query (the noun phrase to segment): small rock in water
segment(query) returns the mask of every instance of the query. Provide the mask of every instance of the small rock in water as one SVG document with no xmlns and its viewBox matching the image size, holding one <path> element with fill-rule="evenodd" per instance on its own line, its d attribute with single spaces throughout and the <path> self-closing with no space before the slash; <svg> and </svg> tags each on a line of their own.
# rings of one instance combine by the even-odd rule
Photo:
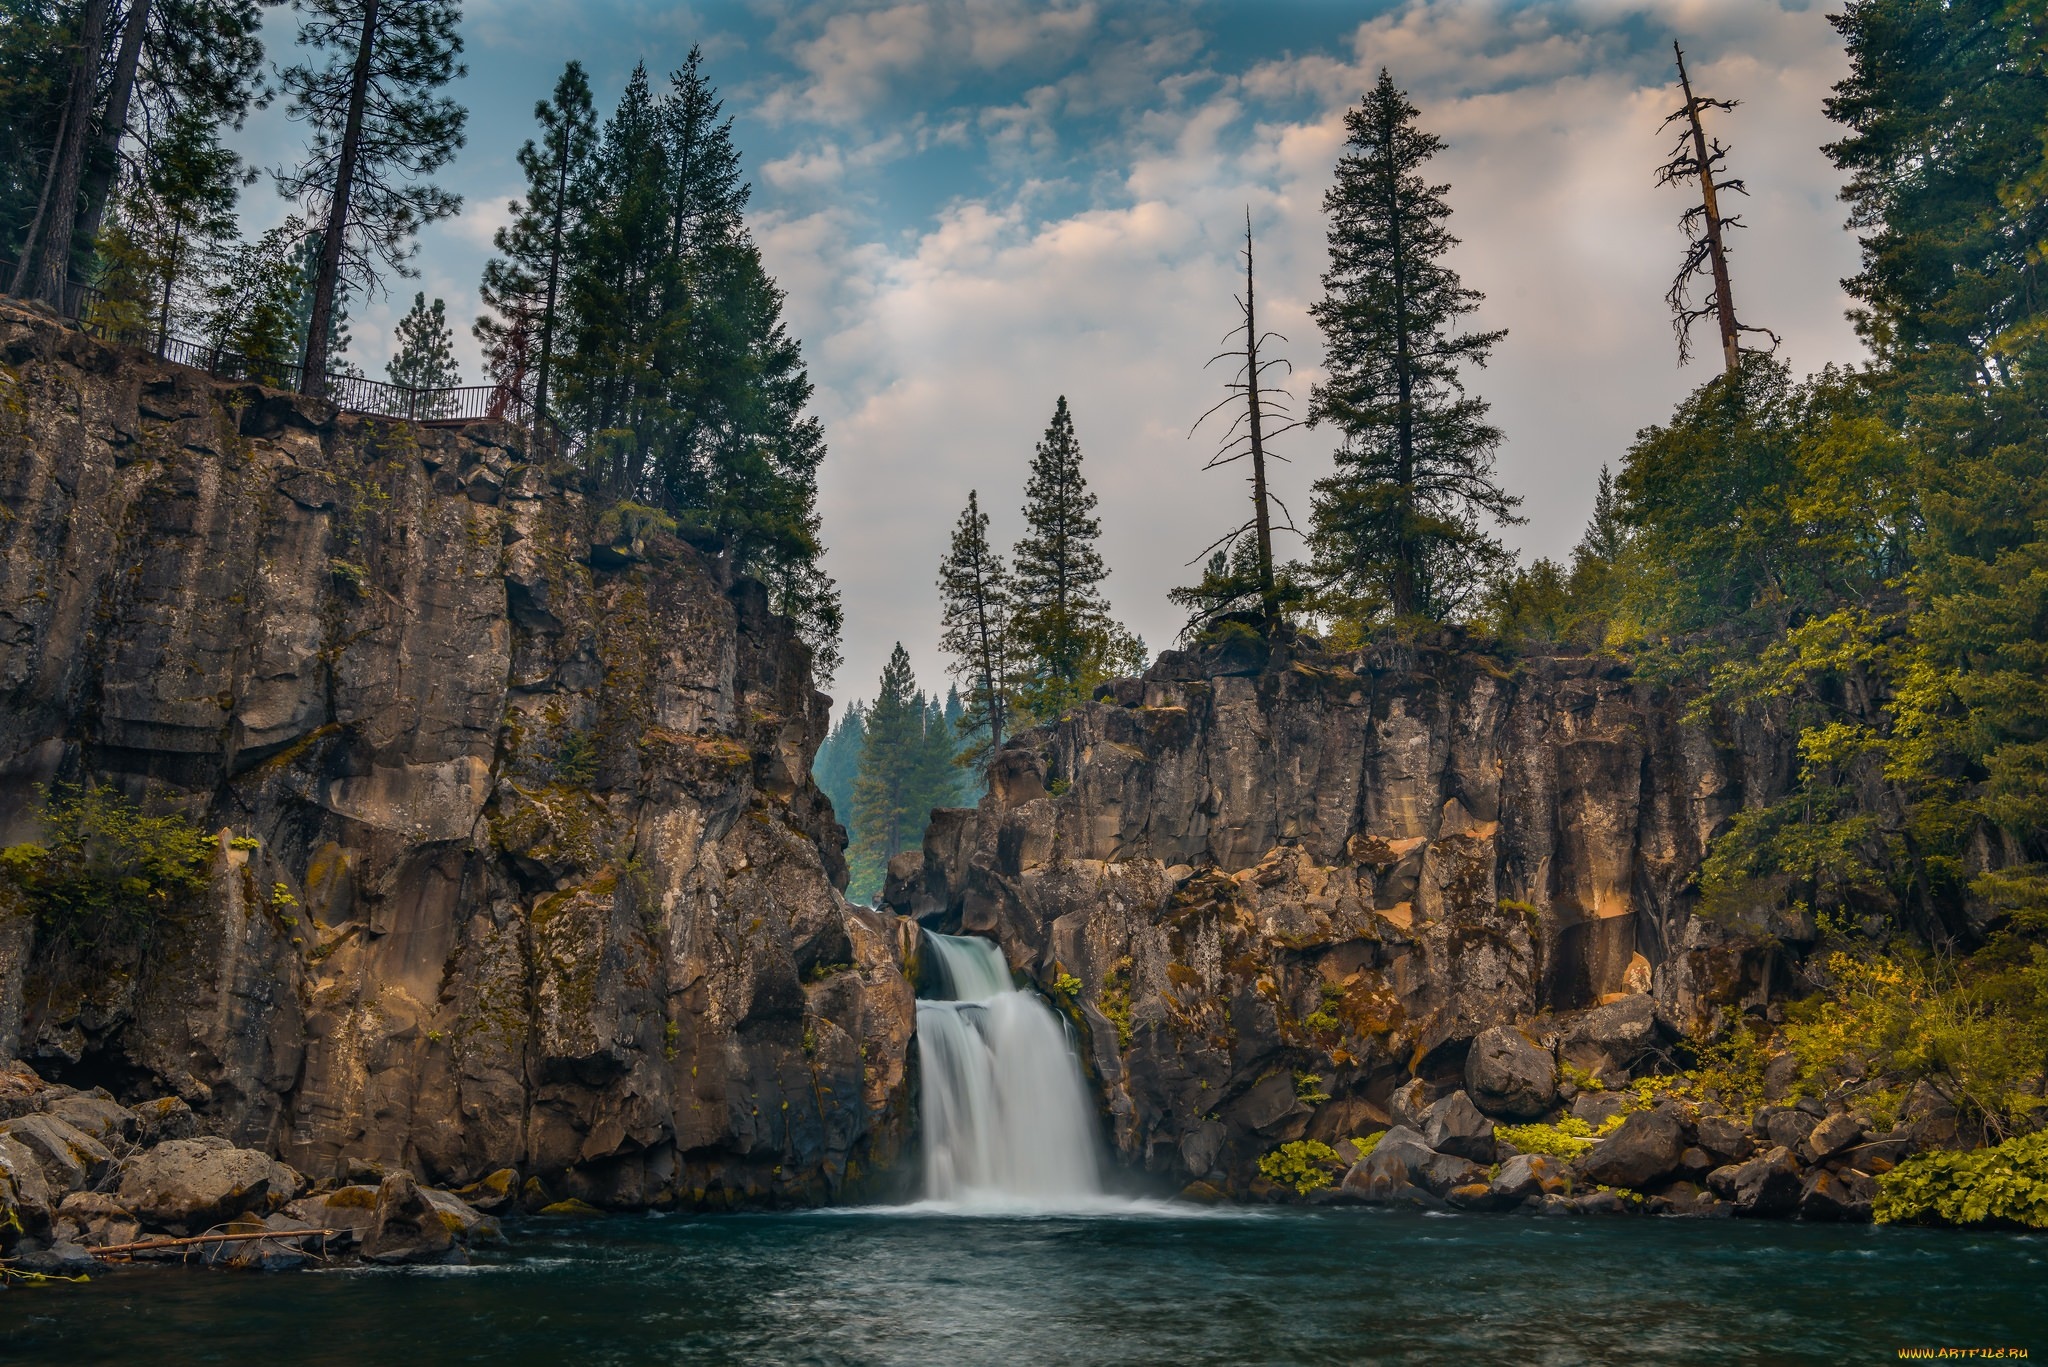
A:
<svg viewBox="0 0 2048 1367">
<path fill-rule="evenodd" d="M 370 1261 L 393 1264 L 416 1263 L 458 1263 L 466 1261 L 452 1228 L 408 1171 L 400 1170 L 387 1174 L 378 1189 L 374 1223 L 362 1246 L 362 1255 Z"/>
</svg>

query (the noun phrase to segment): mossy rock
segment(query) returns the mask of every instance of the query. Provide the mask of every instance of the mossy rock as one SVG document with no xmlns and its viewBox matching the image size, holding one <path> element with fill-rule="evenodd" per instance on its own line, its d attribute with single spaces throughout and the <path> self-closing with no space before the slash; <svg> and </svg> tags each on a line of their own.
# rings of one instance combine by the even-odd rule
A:
<svg viewBox="0 0 2048 1367">
<path fill-rule="evenodd" d="M 537 1213 L 542 1216 L 576 1218 L 586 1218 L 602 1216 L 604 1212 L 598 1208 L 580 1199 L 571 1197 L 542 1207 Z"/>
</svg>

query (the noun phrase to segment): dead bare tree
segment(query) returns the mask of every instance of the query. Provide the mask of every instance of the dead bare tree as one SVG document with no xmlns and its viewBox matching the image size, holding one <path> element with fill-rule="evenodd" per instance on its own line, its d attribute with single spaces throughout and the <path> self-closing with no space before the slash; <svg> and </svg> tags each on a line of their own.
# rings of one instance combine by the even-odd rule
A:
<svg viewBox="0 0 2048 1367">
<path fill-rule="evenodd" d="M 1722 193 L 1748 195 L 1742 179 L 1722 176 L 1729 149 L 1705 133 L 1701 115 L 1708 110 L 1733 110 L 1741 102 L 1696 95 L 1691 87 L 1680 45 L 1673 44 L 1684 105 L 1666 117 L 1660 128 L 1681 123 L 1677 144 L 1657 175 L 1658 185 L 1682 185 L 1697 178 L 1702 200 L 1685 211 L 1679 222 L 1689 238 L 1686 256 L 1665 298 L 1672 312 L 1681 366 L 1691 358 L 1690 333 L 1693 323 L 1711 316 L 1717 321 L 1726 371 L 1733 373 L 1740 365 L 1740 338 L 1744 332 L 1763 333 L 1776 345 L 1780 339 L 1770 329 L 1742 325 L 1737 318 L 1728 263 L 1727 232 L 1743 226 L 1738 215 L 1722 215 L 1719 205 Z M 1702 273 L 1711 276 L 1712 290 L 1697 307 L 1690 300 L 1692 281 Z"/>
<path fill-rule="evenodd" d="M 1246 459 L 1251 462 L 1253 517 L 1204 548 L 1203 557 L 1219 549 L 1229 552 L 1248 534 L 1254 538 L 1256 585 L 1262 616 L 1269 626 L 1278 618 L 1279 603 L 1271 536 L 1276 525 L 1296 531 L 1286 507 L 1271 491 L 1267 474 L 1267 441 L 1300 425 L 1289 409 L 1286 389 L 1263 384 L 1265 370 L 1284 367 L 1291 374 L 1291 363 L 1281 357 L 1260 357 L 1267 340 L 1285 341 L 1279 333 L 1259 331 L 1256 319 L 1254 248 L 1250 216 L 1247 208 L 1244 255 L 1246 284 L 1242 297 L 1236 299 L 1242 321 L 1225 338 L 1241 338 L 1241 345 L 1213 356 L 1207 364 L 1228 358 L 1240 363 L 1226 387 L 1226 396 L 1198 419 L 1189 436 L 1217 412 L 1241 404 L 1204 470 Z M 1277 507 L 1286 521 L 1277 525 L 1271 511 Z"/>
</svg>

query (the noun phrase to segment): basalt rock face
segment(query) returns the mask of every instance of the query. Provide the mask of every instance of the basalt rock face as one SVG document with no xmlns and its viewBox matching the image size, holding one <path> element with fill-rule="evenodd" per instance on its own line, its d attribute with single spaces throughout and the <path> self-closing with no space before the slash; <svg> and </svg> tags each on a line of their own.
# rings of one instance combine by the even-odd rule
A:
<svg viewBox="0 0 2048 1367">
<path fill-rule="evenodd" d="M 1783 790 L 1791 757 L 1772 737 L 1683 723 L 1680 703 L 1607 662 L 1584 658 L 1501 659 L 1450 640 L 1333 656 L 1303 643 L 1266 652 L 1167 652 L 1143 678 L 1104 686 L 1096 701 L 1007 745 L 993 763 L 990 794 L 977 810 L 935 813 L 920 864 L 892 878 L 888 900 L 930 924 L 993 936 L 1081 1025 L 1123 1158 L 1160 1174 L 1247 1189 L 1257 1156 L 1298 1137 L 1335 1142 L 1390 1122 L 1394 1089 L 1415 1074 L 1446 1085 L 1461 1077 L 1472 1039 L 1493 1026 L 1516 1026 L 1533 1043 L 1597 1072 L 1765 999 L 1774 965 L 1767 949 L 1695 916 L 1692 879 L 1708 842 L 1743 804 Z M 1792 940 L 1812 930 L 1787 924 L 1772 930 Z"/>
<path fill-rule="evenodd" d="M 844 903 L 843 834 L 808 774 L 829 704 L 811 685 L 808 653 L 754 583 L 633 513 L 588 502 L 570 474 L 528 461 L 518 433 L 488 422 L 458 429 L 380 422 L 104 346 L 32 313 L 0 305 L 0 834 L 32 839 L 37 785 L 95 780 L 221 833 L 208 893 L 132 942 L 73 943 L 16 906 L 0 908 L 0 1048 L 64 1082 L 187 1101 L 203 1127 L 320 1179 L 401 1166 L 448 1185 L 511 1166 L 552 1194 L 612 1205 L 825 1200 L 895 1154 L 903 1138 L 913 1002 L 890 921 Z"/>
</svg>

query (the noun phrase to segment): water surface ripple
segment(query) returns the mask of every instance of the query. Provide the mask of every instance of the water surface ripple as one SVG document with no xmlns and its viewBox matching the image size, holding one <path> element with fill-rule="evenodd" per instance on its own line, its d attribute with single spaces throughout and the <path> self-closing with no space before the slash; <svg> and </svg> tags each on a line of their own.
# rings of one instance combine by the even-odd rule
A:
<svg viewBox="0 0 2048 1367">
<path fill-rule="evenodd" d="M 518 1230 L 515 1245 L 468 1269 L 270 1275 L 136 1269 L 81 1287 L 0 1294 L 0 1359 L 54 1363 L 291 1363 L 298 1367 L 394 1361 L 511 1364 L 680 1364 L 1817 1363 L 1891 1362 L 1901 1346 L 2021 1346 L 2048 1354 L 2048 1239 L 2026 1235 L 1643 1219 L 1524 1219 L 1350 1210 L 1231 1212 L 1176 1218 L 1155 1205 L 1127 1213 L 968 1218 L 882 1211 L 542 1222 Z"/>
</svg>

